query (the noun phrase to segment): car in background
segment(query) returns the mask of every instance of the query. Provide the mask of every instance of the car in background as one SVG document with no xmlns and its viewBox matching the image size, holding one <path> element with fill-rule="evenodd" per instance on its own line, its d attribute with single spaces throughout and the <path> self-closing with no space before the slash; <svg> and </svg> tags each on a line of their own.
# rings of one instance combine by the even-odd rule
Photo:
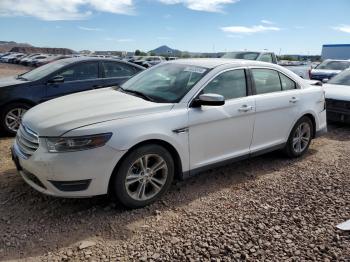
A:
<svg viewBox="0 0 350 262">
<path fill-rule="evenodd" d="M 344 70 L 348 68 L 350 68 L 350 60 L 338 60 L 329 59 L 325 60 L 317 66 L 309 71 L 310 79 L 315 80 L 325 81 L 325 82 L 330 79 Z"/>
<path fill-rule="evenodd" d="M 325 84 L 323 85 L 326 93 L 327 115 L 327 120 L 334 122 L 342 122 L 350 124 L 350 68 L 340 73 L 336 76 L 331 79 Z"/>
<path fill-rule="evenodd" d="M 166 61 L 163 57 L 159 56 L 145 56 L 138 60 L 135 60 L 133 63 L 140 65 L 146 68 L 148 68 L 158 64 Z"/>
<path fill-rule="evenodd" d="M 23 56 L 25 54 L 19 53 L 12 53 L 10 54 L 9 54 L 5 56 L 1 57 L 0 61 L 4 63 L 10 63 L 14 58 Z"/>
<path fill-rule="evenodd" d="M 236 52 L 229 52 L 223 55 L 221 58 L 237 59 L 254 60 L 258 61 L 267 62 L 275 64 L 279 63 L 278 62 L 276 55 L 272 52 L 267 52 L 247 51 L 238 51 Z"/>
<path fill-rule="evenodd" d="M 47 59 L 53 56 L 54 55 L 42 54 L 37 56 L 36 56 L 31 59 L 28 61 L 28 65 L 34 67 L 39 63 L 40 63 L 40 61 Z"/>
<path fill-rule="evenodd" d="M 25 54 L 19 53 L 14 55 L 10 58 L 8 60 L 7 58 L 7 63 L 14 63 L 18 60 L 16 59 L 20 59 L 25 56 Z"/>
<path fill-rule="evenodd" d="M 116 85 L 119 85 L 144 69 L 143 67 L 123 61 L 118 61 L 114 59 L 88 58 L 70 58 L 60 60 L 44 65 L 26 73 L 14 77 L 0 78 L 0 128 L 10 134 L 15 134 L 19 127 L 23 114 L 30 108 L 38 104 L 54 98 L 78 92 Z"/>
<path fill-rule="evenodd" d="M 36 54 L 31 54 L 26 57 L 25 57 L 19 61 L 19 64 L 27 66 L 28 64 L 29 66 L 30 61 L 36 57 L 42 55 L 39 53 L 34 53 Z"/>
<path fill-rule="evenodd" d="M 0 53 L 0 58 L 1 58 L 10 54 L 12 53 L 10 52 L 6 52 L 4 53 Z M 1 61 L 1 60 L 0 59 L 0 61 Z"/>
<path fill-rule="evenodd" d="M 307 153 L 311 140 L 327 130 L 324 92 L 321 86 L 312 86 L 285 68 L 269 63 L 220 59 L 182 59 L 160 64 L 142 72 L 126 82 L 119 88 L 106 88 L 62 97 L 34 107 L 26 113 L 12 149 L 12 155 L 18 171 L 24 180 L 35 189 L 50 196 L 71 197 L 88 197 L 110 193 L 114 194 L 119 202 L 130 208 L 138 208 L 148 205 L 161 197 L 169 188 L 174 178 L 183 178 L 191 176 L 204 170 L 279 149 L 283 150 L 290 157 L 299 157 Z"/>
<path fill-rule="evenodd" d="M 57 60 L 68 58 L 71 56 L 65 55 L 51 55 L 45 58 L 32 61 L 32 63 L 31 64 L 36 67 L 37 67 L 53 62 Z"/>
<path fill-rule="evenodd" d="M 166 60 L 169 61 L 177 60 L 179 58 L 177 57 L 167 57 Z"/>
</svg>

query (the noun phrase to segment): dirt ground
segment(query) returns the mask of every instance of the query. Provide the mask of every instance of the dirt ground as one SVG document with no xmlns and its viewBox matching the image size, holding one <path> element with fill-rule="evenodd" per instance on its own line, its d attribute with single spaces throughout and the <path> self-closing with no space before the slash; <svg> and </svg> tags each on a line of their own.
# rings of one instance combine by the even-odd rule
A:
<svg viewBox="0 0 350 262">
<path fill-rule="evenodd" d="M 314 141 L 305 157 L 298 159 L 288 159 L 278 152 L 273 153 L 206 172 L 188 180 L 175 183 L 162 200 L 146 208 L 135 210 L 126 210 L 105 197 L 98 197 L 87 199 L 61 199 L 42 195 L 26 185 L 16 172 L 10 158 L 9 149 L 13 139 L 2 135 L 0 139 L 0 260 L 49 261 L 227 261 L 350 261 L 350 233 L 339 230 L 334 226 L 350 218 L 350 126 L 333 125 L 329 127 L 328 134 Z M 17 66 L 5 66 L 0 64 L 0 76 L 19 73 Z"/>
</svg>

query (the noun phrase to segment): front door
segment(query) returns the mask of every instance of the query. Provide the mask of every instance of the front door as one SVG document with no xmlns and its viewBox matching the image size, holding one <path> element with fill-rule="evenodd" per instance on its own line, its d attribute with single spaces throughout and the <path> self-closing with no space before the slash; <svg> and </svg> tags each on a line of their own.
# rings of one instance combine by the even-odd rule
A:
<svg viewBox="0 0 350 262">
<path fill-rule="evenodd" d="M 65 95 L 97 88 L 101 85 L 102 79 L 98 79 L 98 62 L 84 62 L 77 64 L 75 64 L 70 67 L 64 69 L 56 75 L 64 78 L 64 82 L 54 83 L 48 83 L 47 85 L 46 100 L 52 99 L 58 97 Z"/>
<path fill-rule="evenodd" d="M 248 95 L 247 80 L 245 69 L 232 70 L 226 71 L 217 76 L 204 87 L 200 94 L 207 93 L 213 93 L 225 96 L 225 105 L 221 106 L 204 106 L 197 108 L 189 108 L 189 122 L 190 166 L 191 170 L 223 161 L 249 154 L 249 147 L 251 143 L 253 131 L 255 111 L 255 102 L 253 97 Z"/>
</svg>

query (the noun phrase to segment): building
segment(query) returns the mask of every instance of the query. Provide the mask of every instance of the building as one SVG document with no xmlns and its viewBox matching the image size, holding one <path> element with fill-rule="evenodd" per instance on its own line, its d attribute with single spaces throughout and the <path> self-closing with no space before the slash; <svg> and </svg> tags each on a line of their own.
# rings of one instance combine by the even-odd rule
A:
<svg viewBox="0 0 350 262">
<path fill-rule="evenodd" d="M 326 59 L 341 59 L 343 60 L 350 59 L 350 44 L 326 44 L 328 45 L 323 45 L 322 50 L 322 55 L 321 55 L 323 60 Z"/>
</svg>

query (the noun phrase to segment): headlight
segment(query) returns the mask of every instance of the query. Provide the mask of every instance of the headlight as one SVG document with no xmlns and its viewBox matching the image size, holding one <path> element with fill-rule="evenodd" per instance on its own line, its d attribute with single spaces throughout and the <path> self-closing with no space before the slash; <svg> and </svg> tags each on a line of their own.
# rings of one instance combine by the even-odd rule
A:
<svg viewBox="0 0 350 262">
<path fill-rule="evenodd" d="M 61 152 L 68 152 L 85 150 L 103 146 L 111 137 L 113 133 L 106 133 L 102 134 L 92 135 L 87 136 L 73 137 L 47 137 L 46 140 L 48 151 L 52 153 Z"/>
</svg>

